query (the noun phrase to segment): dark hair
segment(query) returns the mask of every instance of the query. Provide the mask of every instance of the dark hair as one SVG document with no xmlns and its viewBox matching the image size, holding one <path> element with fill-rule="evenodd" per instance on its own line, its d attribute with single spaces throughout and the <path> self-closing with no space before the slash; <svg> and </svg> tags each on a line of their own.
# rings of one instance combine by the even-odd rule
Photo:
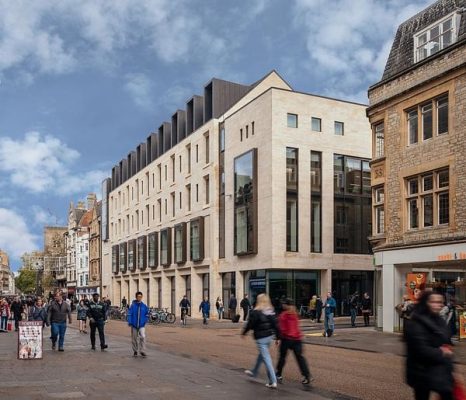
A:
<svg viewBox="0 0 466 400">
<path fill-rule="evenodd" d="M 135 296 L 137 297 L 139 295 L 143 296 L 142 295 L 144 294 L 140 291 L 139 291 L 137 292 L 136 292 Z"/>
<path fill-rule="evenodd" d="M 438 295 L 443 297 L 443 294 L 439 292 L 430 290 L 426 290 L 428 291 L 423 291 L 415 307 L 415 311 L 420 314 L 431 314 L 431 312 L 430 308 L 428 304 L 430 297 L 434 295 Z"/>
</svg>

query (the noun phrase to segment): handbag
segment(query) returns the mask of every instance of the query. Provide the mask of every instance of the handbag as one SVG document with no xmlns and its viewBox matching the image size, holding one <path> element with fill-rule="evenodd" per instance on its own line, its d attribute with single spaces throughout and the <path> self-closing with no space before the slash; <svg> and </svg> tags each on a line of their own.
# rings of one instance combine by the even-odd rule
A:
<svg viewBox="0 0 466 400">
<path fill-rule="evenodd" d="M 453 390 L 453 399 L 456 400 L 466 400 L 466 389 L 461 379 L 457 376 L 455 376 Z"/>
</svg>

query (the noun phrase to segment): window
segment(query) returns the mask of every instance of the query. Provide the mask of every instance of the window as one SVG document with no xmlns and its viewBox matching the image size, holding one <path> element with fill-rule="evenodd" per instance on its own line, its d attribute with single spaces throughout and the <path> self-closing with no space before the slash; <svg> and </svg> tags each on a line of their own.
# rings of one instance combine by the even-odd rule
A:
<svg viewBox="0 0 466 400">
<path fill-rule="evenodd" d="M 243 141 L 243 130 L 241 127 L 240 132 L 240 141 Z"/>
<path fill-rule="evenodd" d="M 448 133 L 448 94 L 444 94 L 440 96 L 406 111 L 407 124 L 408 130 L 408 144 L 411 145 L 415 144 L 422 140 L 424 141 L 430 139 L 435 135 L 440 135 Z"/>
<path fill-rule="evenodd" d="M 186 223 L 182 223 L 175 226 L 174 230 L 175 232 L 175 263 L 181 264 L 186 262 Z"/>
<path fill-rule="evenodd" d="M 246 139 L 248 139 L 249 133 L 249 125 L 246 125 Z"/>
<path fill-rule="evenodd" d="M 209 191 L 210 193 L 209 175 L 205 175 L 207 176 L 204 176 L 205 194 L 205 204 L 209 204 L 210 200 L 210 196 Z"/>
<path fill-rule="evenodd" d="M 375 229 L 374 234 L 383 234 L 385 230 L 384 221 L 384 187 L 379 187 L 374 189 L 373 203 L 374 207 L 375 223 Z"/>
<path fill-rule="evenodd" d="M 257 253 L 257 224 L 256 220 L 257 212 L 257 196 L 256 192 L 257 182 L 257 149 L 254 149 L 234 159 L 234 255 L 241 255 Z"/>
<path fill-rule="evenodd" d="M 146 236 L 142 236 L 137 239 L 137 266 L 140 271 L 145 270 L 147 266 L 147 250 L 146 246 L 147 242 L 147 238 Z"/>
<path fill-rule="evenodd" d="M 135 244 L 135 240 L 130 240 L 128 243 L 128 267 L 129 271 L 135 271 L 136 267 L 135 260 L 135 255 L 136 251 Z"/>
<path fill-rule="evenodd" d="M 298 149 L 294 148 L 290 148 L 286 147 L 286 172 L 287 194 L 287 201 L 286 212 L 287 216 L 286 235 L 286 250 L 295 252 L 298 251 Z"/>
<path fill-rule="evenodd" d="M 160 223 L 162 220 L 162 208 L 161 199 L 158 199 L 157 201 L 158 205 L 159 217 L 158 222 Z"/>
<path fill-rule="evenodd" d="M 175 165 L 175 156 L 173 156 L 175 155 L 171 156 L 171 161 L 172 177 L 172 182 L 175 182 L 175 174 L 176 170 Z"/>
<path fill-rule="evenodd" d="M 335 121 L 334 124 L 334 134 L 336 135 L 343 136 L 344 134 L 344 123 L 342 122 Z"/>
<path fill-rule="evenodd" d="M 408 229 L 426 228 L 449 223 L 449 169 L 442 169 L 444 170 L 435 171 L 407 179 L 407 194 L 406 199 L 407 203 Z"/>
<path fill-rule="evenodd" d="M 172 192 L 171 195 L 172 214 L 173 219 L 175 216 L 175 210 L 176 206 L 175 197 L 175 192 Z"/>
<path fill-rule="evenodd" d="M 160 232 L 160 264 L 163 266 L 167 266 L 171 265 L 171 228 L 166 228 Z"/>
<path fill-rule="evenodd" d="M 251 123 L 251 134 L 254 135 L 255 131 L 255 123 L 253 120 Z"/>
<path fill-rule="evenodd" d="M 191 146 L 189 145 L 186 147 L 187 151 L 187 158 L 188 170 L 188 174 L 192 173 L 191 172 Z"/>
<path fill-rule="evenodd" d="M 200 217 L 190 221 L 190 259 L 195 262 L 198 261 L 202 261 L 204 258 L 204 217 Z"/>
<path fill-rule="evenodd" d="M 374 143 L 375 149 L 374 154 L 375 158 L 383 157 L 384 155 L 384 124 L 382 121 L 381 123 L 375 124 L 373 129 L 374 133 Z"/>
<path fill-rule="evenodd" d="M 116 274 L 117 273 L 119 272 L 119 247 L 120 246 L 116 245 L 112 247 L 112 272 Z"/>
<path fill-rule="evenodd" d="M 210 156 L 209 151 L 209 134 L 207 133 L 204 135 L 205 139 L 205 161 L 207 165 L 210 161 L 209 156 Z"/>
<path fill-rule="evenodd" d="M 415 49 L 415 61 L 418 62 L 434 54 L 447 47 L 453 43 L 456 42 L 458 33 L 457 28 L 459 21 L 459 15 L 455 13 L 432 25 L 415 35 L 414 39 Z"/>
<path fill-rule="evenodd" d="M 161 190 L 162 186 L 162 174 L 161 165 L 160 163 L 157 167 L 158 171 L 159 183 L 158 190 Z"/>
<path fill-rule="evenodd" d="M 149 268 L 156 268 L 158 264 L 158 233 L 155 232 L 149 235 L 148 236 L 148 250 L 147 248 L 148 256 L 148 264 Z"/>
<path fill-rule="evenodd" d="M 311 127 L 312 131 L 319 132 L 321 132 L 321 120 L 320 118 L 312 117 L 311 120 Z"/>
<path fill-rule="evenodd" d="M 122 273 L 126 273 L 127 269 L 126 259 L 127 249 L 127 244 L 125 243 L 121 243 L 119 246 L 119 262 L 120 270 Z"/>
<path fill-rule="evenodd" d="M 167 199 L 164 200 L 165 215 L 167 215 L 168 211 L 166 210 L 168 210 L 167 205 Z"/>
<path fill-rule="evenodd" d="M 187 198 L 186 203 L 187 201 L 187 211 L 191 211 L 191 185 L 189 184 L 187 185 L 186 186 Z"/>
<path fill-rule="evenodd" d="M 196 143 L 196 163 L 200 162 L 199 161 L 199 153 L 198 149 L 199 147 Z"/>
<path fill-rule="evenodd" d="M 311 151 L 311 252 L 322 253 L 322 200 L 321 196 L 322 186 L 322 153 L 320 152 Z"/>
<path fill-rule="evenodd" d="M 179 171 L 181 174 L 182 170 L 182 157 L 183 156 L 179 155 Z"/>
<path fill-rule="evenodd" d="M 199 201 L 199 191 L 198 184 L 196 184 L 196 203 L 200 202 Z"/>
<path fill-rule="evenodd" d="M 287 116 L 287 127 L 293 128 L 297 128 L 298 126 L 298 116 L 295 114 L 288 113 Z"/>
<path fill-rule="evenodd" d="M 179 209 L 182 210 L 182 192 L 179 192 Z"/>
</svg>

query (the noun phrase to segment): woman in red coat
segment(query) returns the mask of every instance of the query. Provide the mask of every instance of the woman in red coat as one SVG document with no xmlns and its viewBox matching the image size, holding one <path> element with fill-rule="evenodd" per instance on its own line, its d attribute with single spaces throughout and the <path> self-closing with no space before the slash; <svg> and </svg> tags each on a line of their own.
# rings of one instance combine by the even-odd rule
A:
<svg viewBox="0 0 466 400">
<path fill-rule="evenodd" d="M 283 305 L 283 311 L 280 315 L 278 320 L 280 340 L 280 355 L 276 372 L 277 379 L 279 383 L 283 383 L 282 373 L 283 367 L 284 367 L 288 350 L 292 350 L 294 353 L 303 377 L 302 382 L 303 385 L 308 385 L 314 380 L 309 370 L 306 360 L 302 354 L 302 334 L 300 330 L 299 323 L 298 314 L 292 300 L 286 299 Z"/>
<path fill-rule="evenodd" d="M 8 303 L 5 299 L 1 299 L 0 302 L 0 331 L 2 332 L 6 332 L 7 330 L 7 326 L 8 320 L 10 316 L 10 309 Z"/>
</svg>

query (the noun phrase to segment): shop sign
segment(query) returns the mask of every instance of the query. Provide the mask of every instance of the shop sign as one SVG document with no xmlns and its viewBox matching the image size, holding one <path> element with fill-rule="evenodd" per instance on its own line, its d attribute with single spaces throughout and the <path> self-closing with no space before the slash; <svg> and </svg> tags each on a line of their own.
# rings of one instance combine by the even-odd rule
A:
<svg viewBox="0 0 466 400">
<path fill-rule="evenodd" d="M 410 300 L 412 301 L 416 301 L 415 295 L 416 291 L 422 290 L 426 283 L 426 274 L 424 273 L 408 273 L 406 278 L 407 294 L 408 295 Z"/>
<path fill-rule="evenodd" d="M 37 359 L 43 359 L 43 321 L 19 321 L 18 340 L 18 359 L 24 360 Z"/>
<path fill-rule="evenodd" d="M 466 258 L 466 252 L 457 252 L 453 253 L 447 253 L 441 254 L 437 256 L 437 260 L 440 261 L 460 260 L 465 260 Z"/>
<path fill-rule="evenodd" d="M 265 278 L 257 278 L 253 279 L 250 279 L 249 284 L 251 289 L 257 289 L 264 288 L 264 290 L 266 286 L 266 282 Z"/>
<path fill-rule="evenodd" d="M 460 333 L 460 339 L 466 339 L 466 312 L 462 312 L 460 315 L 459 320 L 459 326 L 460 330 L 459 335 Z"/>
</svg>

